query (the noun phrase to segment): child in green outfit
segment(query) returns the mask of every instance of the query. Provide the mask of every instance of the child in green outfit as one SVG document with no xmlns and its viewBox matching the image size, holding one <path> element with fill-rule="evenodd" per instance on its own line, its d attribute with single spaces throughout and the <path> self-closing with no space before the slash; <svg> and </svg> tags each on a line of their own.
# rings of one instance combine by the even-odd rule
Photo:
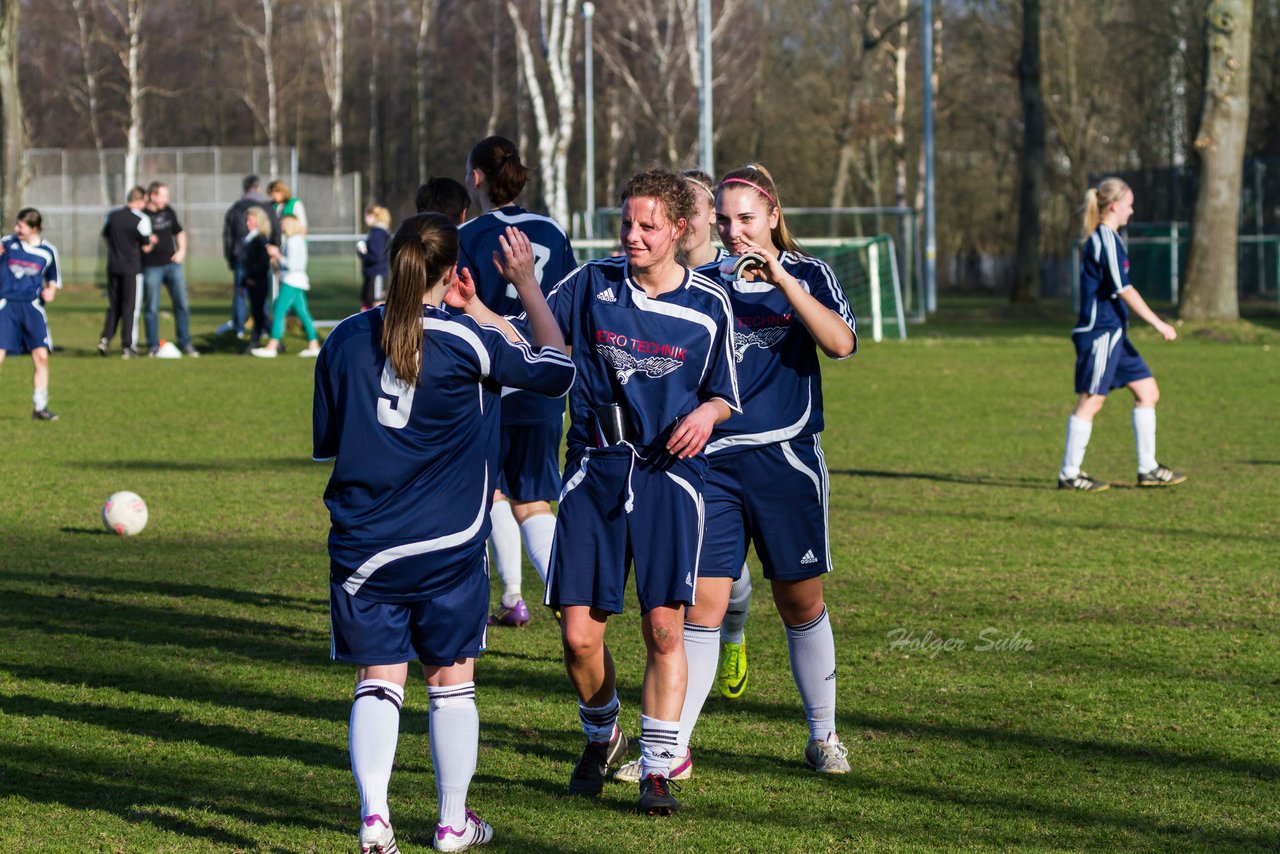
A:
<svg viewBox="0 0 1280 854">
<path fill-rule="evenodd" d="M 306 271 L 307 263 L 306 228 L 298 218 L 287 214 L 280 219 L 280 226 L 283 237 L 283 249 L 268 245 L 268 251 L 281 273 L 279 294 L 274 304 L 271 337 L 265 346 L 253 348 L 250 352 L 255 356 L 263 358 L 274 358 L 278 355 L 288 312 L 292 309 L 298 316 L 308 340 L 308 346 L 297 355 L 304 357 L 316 357 L 321 347 L 307 304 L 306 294 L 309 289 L 309 278 Z"/>
</svg>

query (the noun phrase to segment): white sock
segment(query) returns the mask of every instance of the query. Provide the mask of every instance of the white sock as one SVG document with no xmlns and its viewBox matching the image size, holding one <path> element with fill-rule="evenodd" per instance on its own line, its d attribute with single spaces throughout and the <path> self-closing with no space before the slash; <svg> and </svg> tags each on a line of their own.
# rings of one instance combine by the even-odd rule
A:
<svg viewBox="0 0 1280 854">
<path fill-rule="evenodd" d="M 1071 415 L 1068 420 L 1065 448 L 1062 466 L 1059 477 L 1063 479 L 1070 479 L 1079 475 L 1081 467 L 1092 432 L 1092 422 Z"/>
<path fill-rule="evenodd" d="M 676 757 L 683 757 L 687 748 L 705 702 L 715 682 L 718 661 L 720 629 L 686 622 L 684 626 L 684 644 L 688 665 L 688 678 L 687 689 L 680 719 L 675 753 Z"/>
<path fill-rule="evenodd" d="M 1156 468 L 1158 464 L 1156 460 L 1156 411 L 1154 407 L 1135 407 L 1132 411 L 1132 420 L 1137 454 L 1138 472 L 1148 472 Z"/>
<path fill-rule="evenodd" d="M 41 411 L 47 408 L 49 396 L 47 387 L 33 389 L 33 402 L 35 411 Z"/>
<path fill-rule="evenodd" d="M 466 827 L 466 801 L 468 788 L 477 766 L 479 722 L 475 698 L 475 683 L 473 681 L 456 685 L 441 687 L 428 687 L 430 702 L 429 725 L 429 737 L 439 801 L 439 824 L 457 829 Z"/>
<path fill-rule="evenodd" d="M 390 821 L 387 793 L 397 744 L 400 710 L 403 700 L 403 688 L 392 682 L 375 679 L 365 679 L 356 686 L 349 727 L 349 748 L 352 769 L 360 795 L 362 818 L 376 814 Z"/>
<path fill-rule="evenodd" d="M 677 738 L 680 725 L 678 721 L 661 721 L 642 714 L 640 717 L 641 729 L 640 743 L 641 781 L 651 774 L 667 775 L 675 755 Z"/>
<path fill-rule="evenodd" d="M 493 551 L 494 561 L 504 586 L 502 604 L 507 607 L 513 607 L 521 598 L 521 559 L 519 527 L 516 522 L 508 501 L 498 501 L 493 504 L 490 516 L 492 527 L 489 543 Z"/>
<path fill-rule="evenodd" d="M 526 550 L 534 567 L 544 584 L 546 582 L 557 516 L 549 513 L 530 516 L 520 527 Z"/>
<path fill-rule="evenodd" d="M 836 686 L 836 662 L 834 638 L 825 605 L 822 612 L 817 618 L 802 626 L 785 626 L 793 677 L 799 691 L 809 726 L 811 739 L 824 739 L 835 730 Z"/>
<path fill-rule="evenodd" d="M 742 643 L 748 615 L 752 586 L 748 564 L 744 562 L 740 576 L 732 585 L 727 609 L 721 628 L 721 641 L 725 643 Z"/>
<path fill-rule="evenodd" d="M 607 742 L 612 738 L 620 708 L 616 691 L 610 701 L 601 707 L 589 707 L 579 702 L 579 711 L 582 728 L 588 740 L 594 742 Z"/>
</svg>

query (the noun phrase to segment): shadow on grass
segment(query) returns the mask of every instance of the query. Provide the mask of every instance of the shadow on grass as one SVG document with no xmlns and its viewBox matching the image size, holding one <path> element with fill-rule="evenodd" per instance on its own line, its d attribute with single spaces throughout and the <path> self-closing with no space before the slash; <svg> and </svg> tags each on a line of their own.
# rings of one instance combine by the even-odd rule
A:
<svg viewBox="0 0 1280 854">
<path fill-rule="evenodd" d="M 1042 490 L 1050 489 L 1053 485 L 1046 486 L 1046 479 L 985 477 L 925 472 L 910 472 L 858 469 L 830 469 L 828 474 L 851 477 L 895 479 L 913 479 L 949 483 Z"/>
<path fill-rule="evenodd" d="M 272 459 L 252 458 L 209 460 L 195 461 L 187 460 L 84 460 L 65 462 L 64 467 L 77 470 L 94 469 L 108 471 L 128 471 L 193 472 L 213 471 L 222 473 L 249 472 L 315 467 L 321 465 L 307 457 L 286 457 Z"/>
<path fill-rule="evenodd" d="M 94 536 L 111 534 L 104 528 L 91 528 L 69 527 L 63 527 L 58 530 L 62 533 L 78 535 L 85 535 Z M 7 578 L 12 576 L 6 575 Z"/>
<path fill-rule="evenodd" d="M 60 572 L 44 573 L 20 573 L 4 572 L 0 577 L 2 581 L 27 582 L 47 589 L 50 584 L 65 584 L 77 588 L 84 588 L 124 595 L 137 593 L 185 598 L 197 597 L 243 605 L 266 607 L 283 607 L 293 610 L 303 609 L 315 613 L 328 613 L 328 599 L 320 596 L 278 594 L 252 591 L 247 589 L 172 581 L 155 581 L 69 574 Z M 87 529 L 63 528 L 68 533 L 109 534 L 105 529 Z"/>
</svg>

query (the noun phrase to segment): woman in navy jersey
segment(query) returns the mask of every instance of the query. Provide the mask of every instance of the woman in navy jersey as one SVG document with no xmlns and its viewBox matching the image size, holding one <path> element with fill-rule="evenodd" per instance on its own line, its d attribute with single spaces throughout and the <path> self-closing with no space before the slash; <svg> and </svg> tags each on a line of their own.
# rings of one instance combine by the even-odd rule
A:
<svg viewBox="0 0 1280 854">
<path fill-rule="evenodd" d="M 545 583 L 555 525 L 550 503 L 560 490 L 559 449 L 563 430 L 564 400 L 515 391 L 502 397 L 502 472 L 492 517 L 493 529 L 491 543 L 504 591 L 492 621 L 497 625 L 523 626 L 531 617 L 522 595 L 520 542 L 522 535 L 531 563 Z M 480 215 L 460 225 L 460 267 L 470 270 L 480 300 L 493 311 L 512 316 L 523 310 L 517 292 L 494 265 L 500 237 L 512 226 L 527 236 L 535 255 L 535 276 L 544 293 L 576 267 L 572 246 L 562 227 L 552 219 L 523 209 L 515 203 L 530 175 L 511 140 L 494 135 L 478 142 L 469 153 L 463 182 Z"/>
<path fill-rule="evenodd" d="M 744 410 L 718 426 L 706 448 L 710 464 L 706 495 L 706 531 L 695 604 L 687 612 L 684 636 L 690 684 L 681 717 L 680 740 L 672 775 L 690 770 L 689 738 L 715 678 L 720 631 L 733 579 L 740 574 L 748 543 L 754 544 L 786 631 L 793 675 L 805 710 L 810 735 L 802 755 L 809 766 L 822 773 L 847 773 L 846 751 L 835 733 L 835 645 L 823 595 L 822 575 L 831 570 L 828 524 L 828 477 L 819 438 L 824 425 L 818 351 L 840 360 L 856 351 L 855 319 L 840 284 L 827 264 L 804 253 L 787 229 L 776 184 L 765 168 L 756 163 L 724 175 L 716 192 L 716 220 L 720 238 L 732 256 L 759 255 L 764 264 L 722 278 L 734 311 L 734 349 Z"/>
<path fill-rule="evenodd" d="M 640 812 L 668 815 L 680 806 L 670 793 L 666 774 L 673 752 L 686 685 L 686 670 L 681 638 L 684 606 L 693 601 L 703 517 L 702 491 L 708 465 L 703 449 L 715 425 L 740 408 L 731 345 L 731 312 L 723 288 L 675 261 L 694 201 L 689 183 L 673 172 L 652 170 L 633 176 L 623 188 L 620 242 L 625 255 L 587 263 L 558 284 L 547 300 L 572 349 L 579 376 L 570 394 L 566 463 L 546 602 L 562 611 L 562 633 L 566 667 L 578 697 L 580 721 L 588 742 L 568 784 L 571 795 L 599 796 L 608 767 L 626 756 L 626 741 L 617 725 L 619 709 L 614 665 L 604 640 L 607 619 L 623 610 L 624 588 L 633 564 L 647 658 L 641 700 Z"/>
<path fill-rule="evenodd" d="M 1081 470 L 1094 418 L 1101 409 L 1110 390 L 1127 386 L 1135 398 L 1132 418 L 1138 462 L 1137 484 L 1141 487 L 1169 486 L 1186 481 L 1186 476 L 1157 462 L 1155 454 L 1156 424 L 1155 408 L 1160 392 L 1150 370 L 1127 336 L 1129 310 L 1154 327 L 1167 342 L 1177 339 L 1176 329 L 1158 317 L 1129 281 L 1129 260 L 1117 230 L 1127 225 L 1133 211 L 1133 192 L 1123 180 L 1109 177 L 1086 193 L 1084 229 L 1088 236 L 1082 250 L 1079 320 L 1071 335 L 1076 351 L 1075 389 L 1079 397 L 1068 423 L 1063 461 L 1058 478 L 1058 488 L 1094 492 L 1106 490 L 1110 484 L 1093 478 Z"/>
<path fill-rule="evenodd" d="M 533 277 L 533 251 L 517 232 L 503 237 L 505 268 L 525 303 L 533 345 L 478 300 L 469 274 L 457 271 L 457 228 L 442 215 L 428 212 L 402 222 L 390 245 L 390 281 L 386 305 L 345 319 L 326 340 L 317 361 L 313 418 L 315 458 L 335 460 L 325 497 L 332 523 L 329 539 L 332 657 L 357 666 L 357 682 L 350 720 L 350 754 L 361 802 L 360 851 L 397 851 L 386 802 L 409 663 L 415 657 L 421 661 L 430 699 L 429 728 L 440 810 L 434 843 L 438 850 L 457 851 L 489 841 L 493 830 L 466 807 L 466 793 L 476 766 L 478 734 L 473 661 L 484 648 L 489 586 L 485 545 L 498 449 L 497 399 L 504 385 L 556 396 L 568 390 L 575 373 L 558 328 Z"/>
</svg>

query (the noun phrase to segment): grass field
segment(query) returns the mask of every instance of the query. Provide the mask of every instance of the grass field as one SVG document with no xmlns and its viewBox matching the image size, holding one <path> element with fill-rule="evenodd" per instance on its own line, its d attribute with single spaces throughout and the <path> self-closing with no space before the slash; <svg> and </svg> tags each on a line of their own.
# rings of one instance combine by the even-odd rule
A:
<svg viewBox="0 0 1280 854">
<path fill-rule="evenodd" d="M 695 775 L 680 794 L 685 810 L 670 821 L 633 816 L 634 788 L 611 783 L 600 802 L 573 801 L 561 794 L 582 743 L 553 620 L 539 611 L 529 629 L 496 631 L 478 670 L 482 752 L 470 804 L 497 828 L 493 851 L 891 851 L 1026 850 L 1253 851 L 1280 848 L 1280 521 L 1280 333 L 1266 323 L 1188 335 L 1168 345 L 1139 330 L 1134 337 L 1161 381 L 1160 460 L 1190 472 L 1187 484 L 1164 491 L 1135 489 L 1128 404 L 1118 397 L 1100 414 L 1085 467 L 1119 487 L 1101 495 L 1060 494 L 1053 486 L 1071 394 L 1070 317 L 1052 307 L 1020 322 L 988 302 L 945 305 L 939 321 L 825 369 L 835 571 L 827 583 L 839 654 L 839 723 L 855 772 L 818 779 L 799 760 L 806 735 L 779 621 L 760 583 L 750 624 L 751 684 L 741 702 L 710 701 L 694 743 Z M 198 335 L 206 357 L 176 361 L 101 359 L 93 351 L 102 298 L 90 289 L 66 292 L 49 310 L 59 351 L 52 361 L 52 424 L 30 422 L 30 360 L 11 357 L 0 370 L 0 442 L 5 495 L 0 524 L 0 849 L 63 852 L 352 851 L 359 806 L 345 755 L 352 671 L 328 661 L 325 466 L 309 462 L 311 361 L 249 359 Z M 421 683 L 409 691 L 391 796 L 396 828 L 406 852 L 427 849 L 436 813 Z M 634 606 L 609 631 L 620 672 L 624 728 L 636 732 L 642 649 Z M 143 494 L 152 513 L 146 532 L 130 540 L 103 533 L 97 511 L 106 494 L 123 488 Z M 199 292 L 194 327 L 207 332 L 225 317 L 225 296 Z M 317 315 L 333 317 L 346 296 L 319 295 Z"/>
</svg>

